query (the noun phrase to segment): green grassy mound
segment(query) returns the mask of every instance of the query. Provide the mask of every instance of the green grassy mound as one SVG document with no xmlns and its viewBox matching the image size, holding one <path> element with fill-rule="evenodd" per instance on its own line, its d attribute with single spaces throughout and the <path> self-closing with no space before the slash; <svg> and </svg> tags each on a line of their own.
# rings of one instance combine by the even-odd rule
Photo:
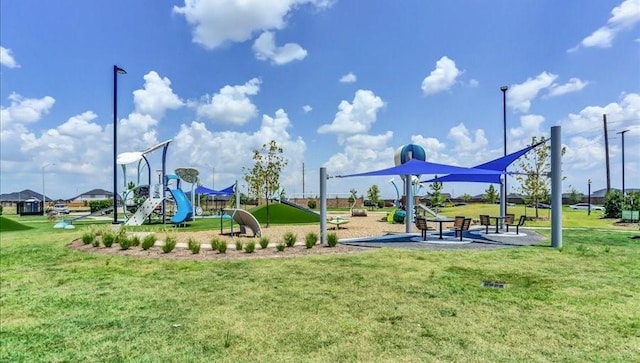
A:
<svg viewBox="0 0 640 363">
<path fill-rule="evenodd" d="M 30 227 L 10 219 L 0 216 L 0 231 L 5 232 L 20 231 L 32 229 L 32 227 Z"/>
<path fill-rule="evenodd" d="M 320 221 L 320 216 L 314 213 L 309 212 L 287 205 L 276 203 L 269 204 L 269 224 L 294 224 L 317 223 Z M 267 212 L 266 205 L 262 205 L 250 211 L 262 225 L 267 223 Z"/>
</svg>

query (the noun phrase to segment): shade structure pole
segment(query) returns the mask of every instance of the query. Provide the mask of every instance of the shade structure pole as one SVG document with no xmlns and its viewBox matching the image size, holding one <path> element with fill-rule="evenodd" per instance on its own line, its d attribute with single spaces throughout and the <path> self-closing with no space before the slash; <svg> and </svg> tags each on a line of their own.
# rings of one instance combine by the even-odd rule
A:
<svg viewBox="0 0 640 363">
<path fill-rule="evenodd" d="M 551 129 L 551 205 L 552 211 L 551 230 L 551 237 L 552 247 L 557 248 L 562 248 L 562 164 L 561 126 L 553 126 Z"/>
<path fill-rule="evenodd" d="M 320 191 L 320 241 L 321 245 L 327 245 L 327 204 L 326 191 L 327 175 L 325 167 L 321 167 L 319 172 L 320 176 L 319 184 L 320 183 L 319 189 Z"/>
<path fill-rule="evenodd" d="M 501 180 L 500 197 L 500 216 L 505 217 L 507 212 L 506 207 L 506 174 L 501 177 L 500 182 Z M 503 226 L 503 219 L 500 219 L 498 223 L 501 229 Z"/>
<path fill-rule="evenodd" d="M 404 184 L 405 190 L 405 213 L 406 211 L 405 218 L 405 233 L 412 233 L 413 213 L 413 207 L 412 182 L 412 175 L 405 175 L 404 178 L 405 186 Z"/>
</svg>

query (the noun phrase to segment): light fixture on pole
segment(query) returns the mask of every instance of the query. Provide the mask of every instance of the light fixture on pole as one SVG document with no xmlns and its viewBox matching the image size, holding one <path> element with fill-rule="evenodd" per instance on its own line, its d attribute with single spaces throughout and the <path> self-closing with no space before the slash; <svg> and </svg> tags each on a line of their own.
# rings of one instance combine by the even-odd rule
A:
<svg viewBox="0 0 640 363">
<path fill-rule="evenodd" d="M 42 172 L 42 208 L 43 216 L 46 211 L 46 205 L 45 186 L 45 169 L 46 167 L 56 165 L 51 163 L 46 163 L 48 164 L 44 164 L 41 168 Z"/>
<path fill-rule="evenodd" d="M 113 224 L 118 224 L 117 213 L 117 198 L 118 194 L 117 189 L 117 121 L 117 80 L 118 74 L 126 74 L 126 71 L 114 64 L 113 69 Z"/>
<path fill-rule="evenodd" d="M 506 110 L 506 93 L 509 88 L 508 86 L 501 86 L 500 89 L 503 94 L 503 136 L 504 156 L 508 155 L 507 154 L 507 133 Z M 503 185 L 504 199 L 504 204 L 501 208 L 503 213 L 502 216 L 506 216 L 507 210 L 508 193 L 507 180 L 507 175 L 505 172 Z M 506 172 L 506 167 L 505 170 Z"/>
<path fill-rule="evenodd" d="M 588 179 L 588 215 L 592 214 L 591 213 L 591 179 Z"/>
<path fill-rule="evenodd" d="M 625 192 L 625 151 L 624 134 L 630 130 L 625 130 L 617 133 L 621 134 L 622 140 L 622 194 L 624 198 Z"/>
</svg>

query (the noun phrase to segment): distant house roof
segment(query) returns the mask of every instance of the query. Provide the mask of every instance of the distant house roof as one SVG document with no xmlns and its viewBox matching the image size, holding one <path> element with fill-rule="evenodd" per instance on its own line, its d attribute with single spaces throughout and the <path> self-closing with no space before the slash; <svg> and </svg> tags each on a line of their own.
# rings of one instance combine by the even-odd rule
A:
<svg viewBox="0 0 640 363">
<path fill-rule="evenodd" d="M 72 200 L 80 198 L 87 195 L 101 195 L 109 197 L 113 196 L 112 192 L 104 190 L 105 189 L 92 189 L 92 190 L 82 193 L 74 197 L 70 198 L 70 200 Z"/>
<path fill-rule="evenodd" d="M 605 187 L 604 189 L 602 189 L 592 192 L 591 196 L 594 197 L 605 197 L 607 190 Z M 640 192 L 640 188 L 625 188 L 625 192 L 627 193 L 634 192 Z M 612 191 L 616 190 L 621 191 L 621 189 L 615 188 L 611 188 Z"/>
<path fill-rule="evenodd" d="M 42 198 L 42 194 L 29 189 L 26 189 L 21 191 L 12 193 L 0 194 L 0 202 L 16 202 L 23 201 L 29 199 L 35 199 L 41 202 Z M 50 202 L 54 200 L 45 195 L 45 200 Z"/>
</svg>

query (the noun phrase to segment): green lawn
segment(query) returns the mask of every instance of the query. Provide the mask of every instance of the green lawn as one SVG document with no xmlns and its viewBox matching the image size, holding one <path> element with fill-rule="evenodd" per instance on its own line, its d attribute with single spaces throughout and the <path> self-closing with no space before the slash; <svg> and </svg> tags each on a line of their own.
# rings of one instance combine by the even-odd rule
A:
<svg viewBox="0 0 640 363">
<path fill-rule="evenodd" d="M 297 362 L 444 361 L 503 362 L 524 361 L 640 361 L 640 243 L 634 231 L 564 230 L 564 248 L 559 250 L 544 246 L 480 251 L 427 251 L 380 249 L 344 256 L 313 256 L 285 259 L 214 261 L 156 260 L 93 254 L 67 249 L 65 245 L 82 234 L 83 226 L 71 231 L 51 229 L 52 223 L 25 221 L 30 230 L 0 231 L 0 362 L 55 362 L 68 361 L 203 362 L 284 361 Z M 507 283 L 506 289 L 480 287 L 482 280 Z"/>
</svg>

